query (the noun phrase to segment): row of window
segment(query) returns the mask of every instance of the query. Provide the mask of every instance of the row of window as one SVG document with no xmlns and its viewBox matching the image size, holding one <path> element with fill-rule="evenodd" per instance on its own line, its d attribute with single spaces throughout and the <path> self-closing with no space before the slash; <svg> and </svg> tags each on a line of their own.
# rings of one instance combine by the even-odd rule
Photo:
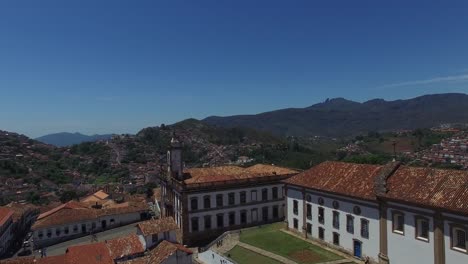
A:
<svg viewBox="0 0 468 264">
<path fill-rule="evenodd" d="M 361 217 L 361 235 L 364 239 L 369 237 L 369 221 Z M 349 214 L 346 217 L 346 228 L 348 233 L 354 234 L 354 216 Z M 335 229 L 340 229 L 340 213 L 337 211 L 333 211 L 333 215 L 332 224 Z M 325 224 L 325 207 L 318 207 L 318 222 L 321 224 Z M 312 204 L 306 204 L 306 215 L 307 219 L 312 220 Z M 293 204 L 293 213 L 298 216 L 298 201 L 294 199 Z M 334 207 L 339 208 L 339 204 Z"/>
<path fill-rule="evenodd" d="M 66 226 L 62 228 L 56 228 L 55 231 L 55 235 L 59 237 L 62 233 L 66 235 L 73 233 L 75 234 L 79 232 L 79 228 L 78 225 L 74 225 L 71 231 L 70 230 L 69 226 Z M 84 233 L 88 232 L 86 224 L 81 224 L 81 232 Z M 51 238 L 52 236 L 52 230 L 47 228 L 46 233 L 47 238 Z M 44 237 L 44 233 L 42 230 L 38 231 L 38 238 L 41 239 Z M 96 228 L 96 223 L 94 222 L 92 223 L 91 224 L 91 230 L 97 229 Z M 115 223 L 115 219 L 110 219 L 110 223 L 111 225 Z M 105 220 L 101 223 L 105 224 Z"/>
<path fill-rule="evenodd" d="M 203 209 L 208 209 L 212 208 L 211 199 L 211 195 L 205 195 L 203 198 Z M 224 206 L 224 194 L 216 194 L 216 209 Z M 241 205 L 247 203 L 247 192 L 242 190 L 239 194 L 239 199 Z M 236 193 L 231 191 L 228 195 L 228 205 L 235 205 L 235 197 Z M 198 210 L 198 198 L 194 196 L 191 200 L 191 210 Z M 268 188 L 264 188 L 261 192 L 261 201 L 268 201 Z M 277 186 L 271 189 L 272 193 L 272 199 L 278 199 L 279 195 Z M 251 201 L 257 201 L 257 191 L 253 189 L 250 193 L 251 197 Z"/>
<path fill-rule="evenodd" d="M 225 228 L 224 221 L 224 215 L 225 214 L 221 213 L 216 215 L 216 227 L 212 223 L 212 215 L 207 215 L 203 216 L 204 222 L 204 230 L 208 230 L 216 228 Z M 196 232 L 200 230 L 199 227 L 199 217 L 191 217 L 192 232 Z M 228 226 L 232 226 L 236 225 L 236 212 L 228 212 Z M 266 223 L 269 219 L 269 207 L 262 207 L 262 221 Z M 247 224 L 247 210 L 240 210 L 240 224 Z M 258 210 L 259 209 L 255 208 L 251 210 L 251 222 L 258 222 Z M 272 215 L 273 219 L 279 218 L 279 206 L 272 206 Z"/>
<path fill-rule="evenodd" d="M 451 240 L 451 246 L 453 249 L 465 252 L 468 252 L 467 243 L 468 238 L 466 229 L 461 227 L 453 227 L 450 232 Z M 424 241 L 429 241 L 429 232 L 430 228 L 429 223 L 429 219 L 421 216 L 415 216 L 415 235 L 416 239 Z M 392 230 L 393 232 L 401 235 L 405 235 L 405 216 L 402 212 L 396 211 L 392 211 Z"/>
<path fill-rule="evenodd" d="M 339 233 L 335 232 L 333 232 L 333 244 L 339 246 L 340 244 L 340 237 Z M 322 227 L 318 227 L 318 235 L 319 239 L 324 240 L 325 236 L 325 229 Z M 306 232 L 311 235 L 312 233 L 312 224 L 308 223 L 307 222 L 306 228 Z M 298 224 L 298 219 L 294 218 L 294 228 L 298 230 L 299 229 Z"/>
</svg>

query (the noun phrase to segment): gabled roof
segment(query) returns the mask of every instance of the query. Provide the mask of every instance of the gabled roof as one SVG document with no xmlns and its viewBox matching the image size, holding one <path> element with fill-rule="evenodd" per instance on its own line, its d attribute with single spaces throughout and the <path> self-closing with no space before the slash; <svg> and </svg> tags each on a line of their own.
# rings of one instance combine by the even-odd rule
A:
<svg viewBox="0 0 468 264">
<path fill-rule="evenodd" d="M 118 259 L 122 258 L 126 256 L 130 256 L 139 254 L 143 254 L 145 250 L 143 243 L 140 239 L 138 235 L 134 234 L 109 240 L 105 242 L 109 250 L 110 254 L 113 259 Z"/>
<path fill-rule="evenodd" d="M 150 220 L 142 222 L 140 222 L 137 226 L 141 231 L 144 236 L 146 236 L 174 230 L 176 230 L 179 228 L 172 217 L 164 217 L 166 218 L 162 218 L 154 220 Z"/>
<path fill-rule="evenodd" d="M 184 170 L 184 174 L 188 177 L 184 182 L 187 184 L 208 183 L 213 182 L 228 181 L 244 179 L 266 177 L 271 176 L 284 175 L 288 175 L 297 173 L 297 171 L 291 169 L 270 165 L 259 164 L 246 168 L 235 166 L 223 166 L 204 168 L 192 168 Z"/>
<path fill-rule="evenodd" d="M 51 210 L 40 215 L 35 223 L 32 228 L 34 230 L 59 225 L 76 223 L 87 220 L 94 219 L 104 216 L 122 214 L 126 213 L 139 212 L 147 210 L 145 203 L 126 203 L 124 207 L 120 207 L 99 209 L 89 208 L 78 202 L 72 201 Z"/>
<path fill-rule="evenodd" d="M 401 166 L 388 178 L 387 185 L 388 192 L 382 196 L 390 199 L 419 205 L 444 209 L 459 213 L 468 214 L 468 171 L 414 167 L 405 166 Z"/>
<path fill-rule="evenodd" d="M 14 212 L 9 208 L 4 207 L 0 207 L 0 226 L 4 225 L 8 220 L 8 219 L 12 217 Z"/>
<path fill-rule="evenodd" d="M 150 252 L 149 262 L 147 263 L 155 264 L 159 264 L 164 262 L 165 260 L 178 251 L 181 251 L 187 254 L 192 254 L 193 252 L 182 245 L 169 242 L 164 240 L 154 249 Z"/>
<path fill-rule="evenodd" d="M 41 214 L 38 216 L 38 220 L 40 220 L 51 215 L 52 215 L 61 210 L 68 209 L 79 209 L 88 208 L 86 207 L 80 203 L 75 201 L 70 201 L 68 202 L 50 210 Z"/>
<path fill-rule="evenodd" d="M 99 202 L 107 199 L 108 197 L 109 199 L 109 195 L 102 190 L 100 190 L 96 192 L 95 193 L 88 196 L 82 199 L 82 202 Z"/>
<path fill-rule="evenodd" d="M 285 183 L 316 190 L 340 194 L 346 196 L 369 200 L 375 200 L 376 198 L 374 191 L 374 180 L 378 175 L 383 166 L 374 165 L 350 163 L 331 161 L 326 161 L 315 166 L 308 170 L 291 177 L 285 181 Z"/>
<path fill-rule="evenodd" d="M 105 244 L 106 243 L 97 243 L 93 244 L 89 244 L 69 247 L 65 255 L 66 264 L 84 264 L 82 263 L 91 264 L 113 264 L 114 262 L 110 255 L 109 251 Z"/>
</svg>

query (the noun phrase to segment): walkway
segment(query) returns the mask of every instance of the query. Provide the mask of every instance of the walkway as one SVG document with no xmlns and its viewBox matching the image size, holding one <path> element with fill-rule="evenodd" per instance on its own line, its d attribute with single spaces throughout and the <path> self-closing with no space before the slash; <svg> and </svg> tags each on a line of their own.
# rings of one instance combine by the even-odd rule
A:
<svg viewBox="0 0 468 264">
<path fill-rule="evenodd" d="M 277 255 L 273 253 L 256 247 L 240 242 L 239 241 L 237 245 L 252 251 L 254 252 L 278 261 L 282 263 L 289 264 L 297 264 L 297 262 L 295 262 L 287 258 Z"/>
</svg>

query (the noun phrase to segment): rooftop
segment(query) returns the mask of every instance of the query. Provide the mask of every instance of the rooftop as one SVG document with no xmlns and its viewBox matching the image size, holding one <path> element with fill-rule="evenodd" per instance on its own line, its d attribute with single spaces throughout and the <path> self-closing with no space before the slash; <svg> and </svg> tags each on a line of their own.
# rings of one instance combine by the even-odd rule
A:
<svg viewBox="0 0 468 264">
<path fill-rule="evenodd" d="M 145 257 L 132 260 L 120 263 L 125 264 L 159 264 L 163 262 L 172 255 L 178 251 L 186 252 L 184 253 L 188 254 L 192 254 L 193 252 L 182 245 L 173 243 L 166 241 L 162 241 L 157 247 L 150 251 L 149 255 L 145 256 Z"/>
<path fill-rule="evenodd" d="M 138 224 L 137 226 L 141 231 L 144 236 L 146 236 L 174 230 L 176 230 L 179 228 L 172 217 L 167 217 L 163 218 L 152 220 L 145 221 Z"/>
<path fill-rule="evenodd" d="M 4 207 L 0 207 L 0 226 L 4 225 L 8 220 L 9 218 L 13 216 L 14 212 L 10 208 Z"/>
<path fill-rule="evenodd" d="M 424 168 L 418 167 L 400 166 L 390 177 L 387 182 L 387 187 L 388 191 L 384 196 L 391 199 L 425 206 L 440 208 L 459 213 L 468 214 L 468 171 L 442 169 Z"/>
<path fill-rule="evenodd" d="M 59 225 L 75 223 L 86 220 L 95 219 L 102 216 L 111 215 L 115 215 L 134 212 L 139 212 L 147 210 L 145 203 L 129 203 L 122 207 L 107 208 L 99 209 L 89 208 L 85 206 L 85 205 L 75 201 L 70 201 L 70 202 L 63 204 L 58 207 L 51 210 L 40 215 L 35 223 L 32 228 L 34 230 Z"/>
<path fill-rule="evenodd" d="M 196 168 L 186 169 L 184 172 L 187 178 L 184 182 L 188 184 L 208 183 L 217 182 L 237 180 L 244 179 L 261 178 L 265 177 L 281 175 L 289 175 L 297 173 L 297 171 L 291 169 L 270 165 L 258 164 L 250 167 L 245 168 L 237 166 L 224 166 L 205 168 Z"/>
<path fill-rule="evenodd" d="M 134 234 L 109 240 L 105 242 L 109 250 L 110 254 L 113 259 L 119 259 L 123 257 L 132 255 L 143 254 L 145 250 L 144 246 L 138 235 Z"/>
<path fill-rule="evenodd" d="M 382 167 L 377 165 L 359 164 L 331 161 L 326 161 L 294 176 L 286 180 L 285 183 L 295 185 L 301 186 L 316 190 L 342 194 L 347 196 L 369 200 L 375 200 L 376 198 L 374 191 L 374 180 L 378 175 Z"/>
</svg>

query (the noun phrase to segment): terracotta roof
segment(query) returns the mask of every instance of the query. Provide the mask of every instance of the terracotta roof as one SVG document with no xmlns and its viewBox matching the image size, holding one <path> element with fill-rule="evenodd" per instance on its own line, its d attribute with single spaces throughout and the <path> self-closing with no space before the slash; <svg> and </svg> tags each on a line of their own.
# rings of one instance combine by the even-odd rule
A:
<svg viewBox="0 0 468 264">
<path fill-rule="evenodd" d="M 144 253 L 145 249 L 143 244 L 138 235 L 132 234 L 127 236 L 121 237 L 115 239 L 107 240 L 105 243 L 109 250 L 110 254 L 113 259 L 118 259 L 127 256 L 135 255 Z"/>
<path fill-rule="evenodd" d="M 109 198 L 109 195 L 102 190 L 100 190 L 96 192 L 95 193 L 88 196 L 82 199 L 82 202 L 98 202 L 106 199 Z"/>
<path fill-rule="evenodd" d="M 315 166 L 308 170 L 291 177 L 285 181 L 285 183 L 322 191 L 330 192 L 368 200 L 375 200 L 376 198 L 374 191 L 374 180 L 379 173 L 382 167 L 377 165 L 359 164 L 331 161 L 327 161 Z"/>
<path fill-rule="evenodd" d="M 59 211 L 63 209 L 72 209 L 85 208 L 87 207 L 83 205 L 78 202 L 74 201 L 70 201 L 68 202 L 50 210 L 39 215 L 38 220 L 49 216 L 54 214 Z"/>
<path fill-rule="evenodd" d="M 177 225 L 172 217 L 164 217 L 166 218 L 162 218 L 154 220 L 150 220 L 139 223 L 137 226 L 141 231 L 144 236 L 146 236 L 154 234 L 158 234 L 160 233 L 178 229 Z"/>
<path fill-rule="evenodd" d="M 281 175 L 287 175 L 297 173 L 297 171 L 285 168 L 269 165 L 258 164 L 247 168 L 236 166 L 224 166 L 205 168 L 195 168 L 187 169 L 183 172 L 189 177 L 184 181 L 187 184 L 205 183 L 221 181 L 226 181 L 239 179 L 243 179 L 263 177 Z"/>
<path fill-rule="evenodd" d="M 102 190 L 99 190 L 99 191 L 93 194 L 96 197 L 102 200 L 106 199 L 110 196 Z"/>
<path fill-rule="evenodd" d="M 35 264 L 34 259 L 34 257 L 21 257 L 17 258 L 14 258 L 2 260 L 0 260 L 0 264 Z"/>
<path fill-rule="evenodd" d="M 14 211 L 9 208 L 4 207 L 0 207 L 0 226 L 4 225 L 8 220 L 11 216 L 12 218 Z"/>
<path fill-rule="evenodd" d="M 75 246 L 68 248 L 66 254 L 66 264 L 84 264 L 82 263 L 91 264 L 113 264 L 114 262 L 110 255 L 109 251 L 105 244 L 106 243 L 94 243 L 96 244 L 91 244 Z"/>
<path fill-rule="evenodd" d="M 25 213 L 37 210 L 38 213 L 39 207 L 31 204 L 22 204 L 14 202 L 13 202 L 5 206 L 14 212 L 13 215 L 13 220 L 16 221 L 22 217 Z"/>
<path fill-rule="evenodd" d="M 56 256 L 50 256 L 36 259 L 36 260 L 35 264 L 68 264 L 67 262 L 66 255 L 60 255 Z"/>
<path fill-rule="evenodd" d="M 32 228 L 34 230 L 59 225 L 75 223 L 86 220 L 95 219 L 103 216 L 110 215 L 114 215 L 134 212 L 138 212 L 142 211 L 147 210 L 146 204 L 142 203 L 132 203 L 125 207 L 109 208 L 99 209 L 89 208 L 80 203 L 76 202 L 70 202 L 60 206 L 40 215 L 35 223 Z"/>
<path fill-rule="evenodd" d="M 420 205 L 445 209 L 456 212 L 468 214 L 468 171 L 448 170 L 404 166 L 400 166 L 388 180 L 387 185 L 388 192 L 383 196 L 391 199 Z"/>
<path fill-rule="evenodd" d="M 182 245 L 169 242 L 165 240 L 164 240 L 154 249 L 150 252 L 149 259 L 150 262 L 147 262 L 153 264 L 158 264 L 162 263 L 168 258 L 179 250 L 184 252 L 187 254 L 192 254 L 193 252 Z"/>
</svg>

